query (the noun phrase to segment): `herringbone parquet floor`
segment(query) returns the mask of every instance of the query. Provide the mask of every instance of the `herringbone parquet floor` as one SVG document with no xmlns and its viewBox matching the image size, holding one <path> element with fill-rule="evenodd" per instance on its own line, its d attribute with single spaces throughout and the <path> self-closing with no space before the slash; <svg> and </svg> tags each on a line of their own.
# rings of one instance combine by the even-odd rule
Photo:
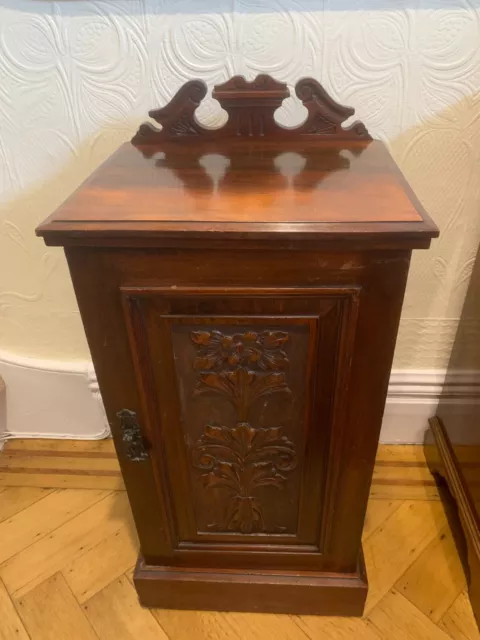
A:
<svg viewBox="0 0 480 640">
<path fill-rule="evenodd" d="M 341 639 L 364 640 L 472 640 L 479 637 L 465 589 L 465 578 L 437 491 L 425 465 L 421 447 L 380 447 L 364 533 L 364 548 L 370 584 L 370 590 L 364 619 L 350 619 L 276 615 L 148 610 L 139 607 L 131 579 L 137 552 L 137 542 L 128 504 L 110 441 L 96 443 L 37 441 L 12 441 L 0 456 L 0 639 L 5 640 L 88 640 L 92 639 L 179 640 L 304 640 Z"/>
</svg>

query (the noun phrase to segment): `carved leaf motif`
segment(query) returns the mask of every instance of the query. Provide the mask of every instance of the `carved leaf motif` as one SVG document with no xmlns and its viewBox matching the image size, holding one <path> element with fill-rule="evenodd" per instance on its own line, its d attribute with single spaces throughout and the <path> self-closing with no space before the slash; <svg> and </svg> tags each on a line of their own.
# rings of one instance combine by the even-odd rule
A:
<svg viewBox="0 0 480 640">
<path fill-rule="evenodd" d="M 282 427 L 254 428 L 248 423 L 239 423 L 233 428 L 222 426 L 207 425 L 197 443 L 197 449 L 203 452 L 211 452 L 214 447 L 226 449 L 236 459 L 244 459 L 250 456 L 261 457 L 265 455 L 278 454 L 284 456 L 289 455 L 294 456 L 295 451 L 292 443 L 283 433 Z"/>
<path fill-rule="evenodd" d="M 287 333 L 279 331 L 264 331 L 261 335 L 261 339 L 262 343 L 266 348 L 270 349 L 280 347 L 288 341 L 289 337 Z"/>
<path fill-rule="evenodd" d="M 213 389 L 229 396 L 234 397 L 235 395 L 235 389 L 236 379 L 232 379 L 227 372 L 218 373 L 214 372 L 201 372 L 199 378 L 199 382 L 197 386 L 197 391 L 201 393 L 202 392 L 209 389 Z"/>
<path fill-rule="evenodd" d="M 272 486 L 281 489 L 287 478 L 277 471 L 276 467 L 270 462 L 259 462 L 252 466 L 250 484 L 255 487 L 268 486 Z"/>
<path fill-rule="evenodd" d="M 236 428 L 231 430 L 230 432 L 232 440 L 237 446 L 238 444 L 239 451 L 243 456 L 247 456 L 251 448 L 257 434 L 257 430 L 252 427 L 247 423 L 240 423 Z"/>
<path fill-rule="evenodd" d="M 179 136 L 194 135 L 198 135 L 198 131 L 191 121 L 188 115 L 184 115 L 170 126 L 170 132 Z"/>
<path fill-rule="evenodd" d="M 214 472 L 201 475 L 203 482 L 206 487 L 226 487 L 235 491 L 241 490 L 241 483 L 236 469 L 234 463 L 227 462 L 222 460 L 216 460 L 215 463 Z"/>
<path fill-rule="evenodd" d="M 244 534 L 248 534 L 259 531 L 264 531 L 265 527 L 262 510 L 258 501 L 255 497 L 247 497 L 237 495 L 231 501 L 228 507 L 225 521 L 226 527 L 214 524 L 210 528 L 218 530 L 226 529 L 230 531 L 239 531 Z"/>
<path fill-rule="evenodd" d="M 249 401 L 252 402 L 265 395 L 270 393 L 281 392 L 285 392 L 291 395 L 291 392 L 286 383 L 285 378 L 285 374 L 282 372 L 273 372 L 271 373 L 267 373 L 263 375 L 255 375 L 251 384 L 251 389 L 249 397 Z"/>
<path fill-rule="evenodd" d="M 194 364 L 194 368 L 200 370 L 210 370 L 215 368 L 219 363 L 220 365 L 221 359 L 214 353 L 206 353 L 205 355 L 197 357 Z"/>
<path fill-rule="evenodd" d="M 321 116 L 316 116 L 309 125 L 307 133 L 316 134 L 327 134 L 334 135 L 336 131 L 336 125 L 332 122 Z"/>
<path fill-rule="evenodd" d="M 215 329 L 210 331 L 192 331 L 190 336 L 198 352 L 192 366 L 198 373 L 195 393 L 214 392 L 227 396 L 235 406 L 239 422 L 233 428 L 208 424 L 192 450 L 193 466 L 202 471 L 201 480 L 206 489 L 218 489 L 228 491 L 230 498 L 223 523 L 214 523 L 207 526 L 216 530 L 238 531 L 248 533 L 266 530 L 262 507 L 255 493 L 261 487 L 283 488 L 288 474 L 297 466 L 297 456 L 294 445 L 283 433 L 282 427 L 256 428 L 247 421 L 248 410 L 256 400 L 267 395 L 281 392 L 292 395 L 287 384 L 285 370 L 290 362 L 283 347 L 289 340 L 288 332 L 267 330 L 260 332 L 250 330 L 243 333 L 225 334 Z M 284 530 L 281 526 L 273 523 L 272 527 L 275 532 Z"/>
<path fill-rule="evenodd" d="M 200 331 L 192 331 L 190 335 L 193 342 L 199 345 L 206 345 L 210 344 L 212 335 L 210 332 Z"/>
<path fill-rule="evenodd" d="M 195 393 L 203 393 L 210 390 L 222 393 L 231 399 L 237 410 L 239 419 L 243 421 L 247 419 L 248 411 L 253 402 L 266 395 L 280 392 L 292 394 L 286 383 L 284 372 L 270 372 L 260 373 L 239 366 L 235 371 L 227 371 L 215 372 L 209 371 L 200 373 Z"/>
<path fill-rule="evenodd" d="M 214 441 L 225 442 L 231 442 L 234 436 L 233 435 L 234 429 L 227 429 L 224 427 L 219 427 L 211 425 L 206 425 L 202 439 L 208 442 L 209 441 L 216 442 Z"/>
<path fill-rule="evenodd" d="M 274 487 L 281 490 L 287 478 L 285 474 L 294 469 L 297 463 L 297 457 L 294 445 L 282 432 L 282 427 L 256 428 L 247 423 L 239 423 L 232 429 L 225 426 L 207 425 L 193 451 L 193 462 L 195 467 L 208 471 L 200 476 L 206 488 L 225 488 L 231 493 L 231 499 L 224 524 L 212 527 L 218 530 L 224 529 L 231 530 L 239 528 L 243 534 L 264 530 L 264 523 L 262 507 L 254 494 L 261 487 Z"/>
</svg>

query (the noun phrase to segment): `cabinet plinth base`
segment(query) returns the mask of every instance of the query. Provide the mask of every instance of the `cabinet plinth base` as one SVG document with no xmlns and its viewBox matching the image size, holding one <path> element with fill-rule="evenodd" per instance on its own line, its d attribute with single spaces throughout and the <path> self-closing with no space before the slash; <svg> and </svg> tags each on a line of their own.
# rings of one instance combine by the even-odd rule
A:
<svg viewBox="0 0 480 640">
<path fill-rule="evenodd" d="M 146 565 L 140 556 L 134 574 L 134 581 L 141 604 L 148 607 L 179 609 L 305 614 L 337 616 L 362 616 L 368 589 L 368 585 L 363 560 L 363 553 L 359 555 L 358 571 L 352 574 L 303 572 L 268 572 L 264 571 L 197 569 Z"/>
</svg>

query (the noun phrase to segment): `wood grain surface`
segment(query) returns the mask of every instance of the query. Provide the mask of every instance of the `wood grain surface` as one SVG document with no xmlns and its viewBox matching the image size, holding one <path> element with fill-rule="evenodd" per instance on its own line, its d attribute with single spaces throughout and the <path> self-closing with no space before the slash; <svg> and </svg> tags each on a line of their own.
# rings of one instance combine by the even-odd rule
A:
<svg viewBox="0 0 480 640">
<path fill-rule="evenodd" d="M 192 239 L 205 241 L 250 240 L 317 242 L 328 239 L 367 241 L 374 238 L 398 244 L 407 239 L 412 246 L 425 246 L 439 233 L 381 141 L 372 141 L 363 124 L 358 122 L 344 128 L 343 123 L 354 111 L 335 102 L 317 81 L 306 78 L 297 83 L 296 92 L 309 113 L 301 127 L 289 129 L 275 123 L 274 112 L 289 94 L 286 85 L 262 74 L 250 83 L 237 76 L 212 91 L 229 115 L 226 125 L 214 131 L 198 124 L 194 112 L 208 89 L 200 80 L 186 82 L 166 107 L 152 110 L 149 115 L 164 127 L 160 131 L 149 124 L 143 125 L 131 143 L 124 144 L 105 162 L 75 192 L 37 231 L 50 244 L 95 243 L 100 239 L 124 245 L 147 239 L 149 243 L 178 245 Z"/>
<path fill-rule="evenodd" d="M 31 545 L 35 549 L 28 564 L 22 564 L 26 583 L 34 585 L 18 597 L 8 586 L 8 560 L 0 564 L 0 640 L 39 640 L 64 638 L 132 640 L 142 637 L 163 640 L 189 640 L 194 637 L 200 640 L 263 640 L 268 637 L 283 640 L 385 640 L 427 639 L 442 640 L 477 640 L 478 632 L 465 588 L 465 579 L 447 520 L 441 508 L 433 511 L 429 494 L 410 500 L 411 485 L 402 485 L 402 468 L 408 475 L 415 471 L 419 485 L 427 479 L 426 466 L 421 447 L 380 447 L 377 458 L 377 470 L 397 469 L 395 484 L 383 486 L 385 491 L 390 487 L 398 497 L 370 498 L 363 539 L 372 591 L 385 593 L 363 618 L 349 618 L 145 609 L 140 606 L 131 580 L 137 544 L 131 514 L 126 510 L 118 521 L 121 493 L 111 493 L 109 507 L 97 521 L 98 535 L 90 545 L 81 536 L 77 544 L 70 544 L 66 554 L 52 564 L 40 583 L 34 579 L 43 563 L 42 541 L 52 536 L 54 543 L 49 549 L 57 558 L 71 520 L 84 532 L 91 526 L 93 504 L 85 510 L 78 502 L 69 522 L 54 521 L 38 537 L 32 528 L 28 539 L 24 535 L 19 523 L 34 519 L 29 515 L 49 494 L 49 488 L 5 486 L 0 496 L 0 507 L 18 502 L 18 527 L 12 535 L 23 536 L 22 548 L 12 559 L 17 562 Z M 91 462 L 94 475 L 99 452 L 103 457 L 113 453 L 111 441 L 84 443 L 57 441 L 13 441 L 7 444 L 7 452 L 33 457 L 35 450 L 47 455 L 61 473 L 64 458 L 60 453 L 79 455 L 86 469 Z M 60 489 L 65 504 L 70 503 L 80 489 Z M 372 562 L 373 557 L 390 558 L 379 575 Z M 411 553 L 411 532 L 416 530 L 419 516 L 423 522 L 420 533 L 415 535 L 416 551 Z M 31 467 L 27 477 L 35 484 L 34 473 L 42 478 L 42 470 Z M 11 508 L 0 513 L 0 526 L 11 518 Z M 396 531 L 395 546 L 390 541 L 391 531 Z M 1 581 L 7 570 L 7 583 Z M 1 452 L 0 464 L 6 454 Z"/>
</svg>

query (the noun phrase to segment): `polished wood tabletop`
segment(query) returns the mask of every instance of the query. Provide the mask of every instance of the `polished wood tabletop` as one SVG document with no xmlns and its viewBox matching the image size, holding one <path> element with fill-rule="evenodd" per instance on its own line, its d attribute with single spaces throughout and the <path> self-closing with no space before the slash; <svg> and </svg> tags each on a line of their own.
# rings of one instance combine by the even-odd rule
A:
<svg viewBox="0 0 480 640">
<path fill-rule="evenodd" d="M 199 80 L 186 83 L 166 107 L 149 113 L 163 127 L 159 131 L 150 124 L 143 124 L 132 141 L 121 146 L 37 231 L 50 245 L 79 242 L 79 236 L 123 239 L 156 236 L 164 238 L 194 238 L 214 236 L 221 240 L 239 238 L 314 240 L 334 236 L 346 238 L 363 234 L 379 237 L 395 234 L 427 244 L 438 232 L 409 186 L 383 143 L 372 140 L 364 125 L 358 122 L 345 128 L 343 121 L 353 114 L 353 109 L 336 104 L 318 83 L 307 78 L 297 84 L 296 91 L 310 115 L 298 128 L 284 128 L 275 121 L 274 113 L 288 93 L 285 85 L 264 75 L 252 83 L 236 77 L 212 92 L 229 115 L 227 123 L 218 129 L 207 129 L 196 120 L 194 112 L 207 89 Z"/>
<path fill-rule="evenodd" d="M 128 143 L 121 147 L 58 212 L 55 219 L 67 221 L 149 221 L 216 222 L 223 221 L 256 223 L 261 222 L 309 222 L 400 221 L 419 222 L 422 218 L 406 193 L 387 151 L 381 142 L 366 142 L 349 149 L 343 144 L 289 147 L 267 146 L 257 143 L 209 150 L 202 146 L 172 144 L 164 150 L 159 150 L 150 157 Z"/>
</svg>

